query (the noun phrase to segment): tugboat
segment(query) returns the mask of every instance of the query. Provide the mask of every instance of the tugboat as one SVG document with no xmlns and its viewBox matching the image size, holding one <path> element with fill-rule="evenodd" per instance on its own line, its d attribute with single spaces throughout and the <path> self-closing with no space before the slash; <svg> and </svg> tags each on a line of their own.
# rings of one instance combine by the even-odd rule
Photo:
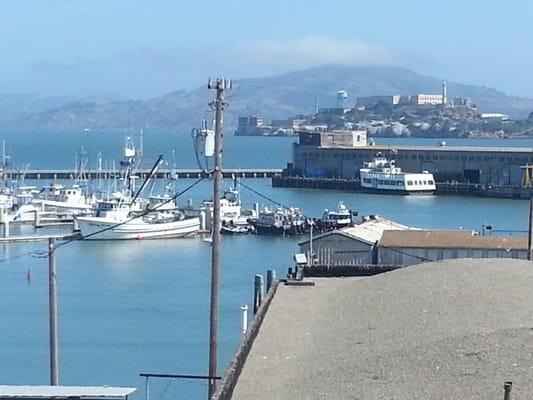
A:
<svg viewBox="0 0 533 400">
<path fill-rule="evenodd" d="M 331 210 L 325 209 L 322 218 L 315 220 L 315 224 L 318 230 L 327 231 L 334 230 L 353 225 L 353 217 L 358 215 L 358 211 L 353 211 L 349 209 L 344 205 L 343 201 L 339 201 L 338 205 L 337 210 Z"/>
<path fill-rule="evenodd" d="M 249 219 L 248 221 L 255 229 L 256 233 L 268 235 L 298 235 L 307 232 L 308 226 L 309 225 L 303 213 L 297 208 L 292 208 L 288 209 L 278 208 L 275 210 L 271 210 L 265 207 L 261 212 L 260 210 L 258 217 Z"/>
</svg>

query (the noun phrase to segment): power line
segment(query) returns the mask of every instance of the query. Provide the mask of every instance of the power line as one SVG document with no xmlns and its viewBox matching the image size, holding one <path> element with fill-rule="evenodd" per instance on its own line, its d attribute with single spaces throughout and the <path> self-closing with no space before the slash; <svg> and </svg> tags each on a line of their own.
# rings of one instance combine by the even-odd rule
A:
<svg viewBox="0 0 533 400">
<path fill-rule="evenodd" d="M 266 200 L 277 205 L 282 208 L 290 211 L 294 209 L 294 207 L 290 207 L 283 204 L 283 203 L 279 202 L 268 196 L 263 194 L 260 192 L 243 183 L 242 181 L 239 181 L 239 185 L 241 185 L 247 189 L 248 190 Z M 308 217 L 304 215 L 305 218 L 310 218 Z"/>
<path fill-rule="evenodd" d="M 158 204 L 154 207 L 146 210 L 132 217 L 100 230 L 87 235 L 82 235 L 68 240 L 57 245 L 55 249 L 62 247 L 71 243 L 75 241 L 83 240 L 100 234 L 107 231 L 111 230 L 128 223 L 136 219 L 141 218 L 157 210 L 161 207 L 175 200 L 182 195 L 191 189 L 206 178 L 202 177 L 181 191 L 176 193 L 172 196 L 163 202 Z"/>
<path fill-rule="evenodd" d="M 46 258 L 48 257 L 48 253 L 47 251 L 39 250 L 35 250 L 12 256 L 5 257 L 1 259 L 0 258 L 0 263 L 2 263 L 6 262 L 20 258 L 29 256 L 35 258 Z"/>
<path fill-rule="evenodd" d="M 83 240 L 102 233 L 120 226 L 158 210 L 161 207 L 175 200 L 205 179 L 206 178 L 202 177 L 181 191 L 174 194 L 174 195 L 163 202 L 158 204 L 152 208 L 146 210 L 126 220 L 84 236 L 80 236 L 70 239 L 58 244 L 55 249 L 65 246 L 73 242 Z M 49 252 L 42 250 L 33 250 L 24 253 L 0 259 L 0 263 L 2 263 L 21 258 L 29 256 L 35 258 L 49 258 Z"/>
</svg>

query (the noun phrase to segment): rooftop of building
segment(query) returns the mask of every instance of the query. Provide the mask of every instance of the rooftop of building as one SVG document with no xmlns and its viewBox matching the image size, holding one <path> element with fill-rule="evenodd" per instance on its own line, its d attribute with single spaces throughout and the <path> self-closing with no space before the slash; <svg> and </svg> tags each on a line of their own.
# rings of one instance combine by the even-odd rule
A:
<svg viewBox="0 0 533 400">
<path fill-rule="evenodd" d="M 514 249 L 523 250 L 527 250 L 527 238 L 515 236 L 480 236 L 472 231 L 458 230 L 419 230 L 406 232 L 402 230 L 388 230 L 384 231 L 379 242 L 380 247 L 411 248 L 443 248 L 466 249 L 500 249 L 509 250 Z"/>
<path fill-rule="evenodd" d="M 122 387 L 96 386 L 70 386 L 20 385 L 16 386 L 10 385 L 0 385 L 0 399 L 79 399 L 90 400 L 94 399 L 101 400 L 108 400 L 123 399 L 136 391 L 136 388 Z"/>
<path fill-rule="evenodd" d="M 373 399 L 494 399 L 502 396 L 504 380 L 513 381 L 513 393 L 522 398 L 533 392 L 533 383 L 531 379 L 533 324 L 533 268 L 531 262 L 507 259 L 464 259 L 422 264 L 367 278 L 332 278 L 314 279 L 316 287 L 280 286 L 273 300 L 239 378 L 232 399 L 346 399 L 350 398 Z"/>
<path fill-rule="evenodd" d="M 353 239 L 359 240 L 369 244 L 373 244 L 380 239 L 384 231 L 389 229 L 398 230 L 416 229 L 375 215 L 371 216 L 363 217 L 362 222 L 356 225 L 328 232 L 315 236 L 313 240 L 318 240 L 329 235 L 338 234 Z M 310 239 L 308 239 L 299 243 L 300 245 L 308 243 Z"/>
<path fill-rule="evenodd" d="M 533 147 L 495 147 L 473 146 L 442 146 L 438 145 L 432 146 L 409 146 L 387 145 L 369 145 L 353 147 L 340 146 L 334 147 L 321 147 L 321 149 L 334 150 L 342 149 L 351 150 L 355 149 L 362 150 L 371 150 L 376 152 L 381 151 L 389 152 L 392 151 L 422 151 L 427 152 L 431 151 L 440 152 L 473 152 L 478 153 L 482 152 L 491 153 L 516 153 L 533 154 Z M 307 147 L 319 148 L 317 146 L 307 145 Z"/>
</svg>

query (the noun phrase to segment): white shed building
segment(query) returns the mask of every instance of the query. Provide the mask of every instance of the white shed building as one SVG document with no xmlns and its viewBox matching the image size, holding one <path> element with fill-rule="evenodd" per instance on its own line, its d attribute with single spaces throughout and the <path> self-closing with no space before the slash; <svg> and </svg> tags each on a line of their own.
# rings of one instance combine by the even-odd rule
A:
<svg viewBox="0 0 533 400">
<path fill-rule="evenodd" d="M 299 243 L 300 253 L 306 254 L 309 265 L 332 266 L 350 266 L 372 264 L 377 264 L 377 257 L 376 244 L 380 239 L 384 231 L 392 229 L 399 230 L 413 229 L 398 223 L 375 216 L 365 217 L 361 223 L 355 226 L 332 231 L 321 234 L 314 237 L 312 245 L 314 257 L 310 254 L 311 243 L 310 239 L 304 241 Z"/>
</svg>

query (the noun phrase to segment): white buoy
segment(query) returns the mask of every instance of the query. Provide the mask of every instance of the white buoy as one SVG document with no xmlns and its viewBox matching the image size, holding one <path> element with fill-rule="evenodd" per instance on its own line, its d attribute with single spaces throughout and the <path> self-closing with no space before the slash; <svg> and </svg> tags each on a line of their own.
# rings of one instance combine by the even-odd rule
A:
<svg viewBox="0 0 533 400">
<path fill-rule="evenodd" d="M 245 305 L 241 305 L 240 309 L 242 310 L 242 332 L 244 336 L 247 332 L 248 322 L 248 305 L 244 304 Z"/>
</svg>

